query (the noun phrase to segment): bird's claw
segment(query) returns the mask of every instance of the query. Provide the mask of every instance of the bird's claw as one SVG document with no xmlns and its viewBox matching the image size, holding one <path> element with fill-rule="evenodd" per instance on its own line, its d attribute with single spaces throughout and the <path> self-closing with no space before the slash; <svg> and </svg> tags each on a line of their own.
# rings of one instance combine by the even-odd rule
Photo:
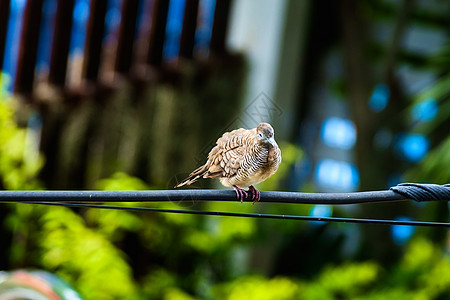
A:
<svg viewBox="0 0 450 300">
<path fill-rule="evenodd" d="M 253 200 L 252 204 L 256 204 L 255 203 L 260 201 L 261 197 L 261 194 L 252 184 L 249 188 L 249 190 L 252 194 L 252 200 Z"/>
<path fill-rule="evenodd" d="M 236 193 L 238 199 L 238 201 L 239 199 L 242 204 L 245 197 L 246 198 L 248 197 L 248 193 L 244 190 L 237 187 L 238 186 L 233 186 L 234 189 Z"/>
</svg>

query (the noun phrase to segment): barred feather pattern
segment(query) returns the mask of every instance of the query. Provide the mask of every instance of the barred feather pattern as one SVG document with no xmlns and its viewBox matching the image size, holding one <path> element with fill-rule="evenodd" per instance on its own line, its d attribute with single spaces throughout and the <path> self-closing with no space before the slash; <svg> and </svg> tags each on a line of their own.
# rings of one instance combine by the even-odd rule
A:
<svg viewBox="0 0 450 300">
<path fill-rule="evenodd" d="M 186 179 L 175 187 L 191 184 L 201 178 L 218 178 L 223 185 L 227 187 L 237 186 L 242 189 L 261 182 L 273 175 L 276 171 L 281 161 L 281 152 L 278 146 L 274 140 L 270 143 L 264 141 L 258 135 L 258 128 L 266 126 L 273 137 L 273 129 L 268 123 L 262 123 L 256 128 L 250 130 L 240 129 L 225 133 L 222 137 L 217 140 L 216 145 L 209 153 L 207 162 L 202 166 L 192 172 Z"/>
</svg>

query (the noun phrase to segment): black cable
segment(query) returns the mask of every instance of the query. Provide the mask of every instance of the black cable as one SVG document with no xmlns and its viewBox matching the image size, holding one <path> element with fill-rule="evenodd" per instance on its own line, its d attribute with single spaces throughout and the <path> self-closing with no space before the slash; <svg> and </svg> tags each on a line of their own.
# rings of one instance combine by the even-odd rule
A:
<svg viewBox="0 0 450 300">
<path fill-rule="evenodd" d="M 407 198 L 420 202 L 425 201 L 450 200 L 450 184 L 441 185 L 431 184 L 404 183 L 403 183 L 401 183 L 394 187 L 389 188 L 393 191 L 402 195 Z"/>
<path fill-rule="evenodd" d="M 157 190 L 135 191 L 0 191 L 0 202 L 33 202 L 37 201 L 50 202 L 82 202 L 86 203 L 99 202 L 159 202 L 168 201 L 177 203 L 185 201 L 193 202 L 200 201 L 236 201 L 236 195 L 234 191 L 230 190 L 218 190 L 197 189 L 193 190 Z M 420 184 L 400 184 L 386 191 L 377 191 L 346 193 L 310 193 L 288 192 L 261 192 L 261 202 L 286 203 L 311 204 L 352 204 L 382 202 L 398 201 L 411 199 L 417 201 L 435 201 L 442 200 L 446 201 L 450 200 L 450 185 Z M 244 201 L 252 201 L 250 192 Z"/>
<path fill-rule="evenodd" d="M 206 215 L 284 219 L 319 221 L 365 223 L 420 226 L 438 226 L 449 227 L 449 223 L 366 219 L 321 217 L 242 213 L 187 210 L 177 210 L 154 208 L 124 207 L 93 204 L 87 203 L 120 202 L 161 202 L 168 201 L 176 203 L 180 202 L 213 201 L 237 201 L 235 192 L 231 190 L 199 190 L 159 190 L 137 191 L 0 191 L 0 203 L 18 202 L 23 203 L 54 205 L 60 205 L 78 207 L 112 209 L 124 209 L 134 211 L 147 211 L 171 213 L 181 213 Z M 396 186 L 387 191 L 379 191 L 348 193 L 308 193 L 286 192 L 261 192 L 261 202 L 309 204 L 353 204 L 409 200 L 422 201 L 450 201 L 450 184 L 442 185 L 407 183 Z M 250 192 L 248 196 L 244 201 L 252 201 Z"/>
<path fill-rule="evenodd" d="M 70 203 L 44 202 L 35 202 L 32 204 L 53 205 L 88 208 L 124 210 L 140 212 L 151 212 L 176 213 L 202 215 L 217 216 L 240 217 L 262 218 L 269 219 L 301 220 L 308 221 L 317 221 L 349 223 L 362 223 L 390 225 L 426 226 L 429 227 L 450 227 L 450 223 L 417 221 L 370 219 L 344 218 L 330 217 L 317 217 L 309 216 L 287 215 L 269 214 L 247 213 L 221 212 L 193 210 L 180 210 L 172 209 L 154 208 L 134 207 L 114 206 L 90 204 Z"/>
<path fill-rule="evenodd" d="M 190 189 L 192 190 L 157 190 L 135 191 L 0 191 L 0 202 L 34 202 L 38 201 L 45 202 L 81 202 L 85 203 L 100 202 L 162 202 L 167 201 L 176 203 L 181 202 L 214 201 L 237 201 L 235 192 L 232 190 Z M 309 193 L 287 192 L 261 192 L 261 202 L 284 203 L 313 204 L 351 204 L 408 200 L 408 198 L 391 190 L 386 191 L 380 191 L 349 193 Z M 251 192 L 244 201 L 251 202 Z"/>
</svg>

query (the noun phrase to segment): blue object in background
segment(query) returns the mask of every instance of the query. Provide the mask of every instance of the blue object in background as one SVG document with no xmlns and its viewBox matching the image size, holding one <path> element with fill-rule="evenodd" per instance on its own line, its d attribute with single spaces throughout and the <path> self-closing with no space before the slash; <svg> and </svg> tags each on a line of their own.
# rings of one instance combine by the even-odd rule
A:
<svg viewBox="0 0 450 300">
<path fill-rule="evenodd" d="M 318 185 L 326 188 L 330 188 L 334 190 L 344 191 L 354 191 L 358 188 L 359 184 L 359 172 L 356 166 L 352 164 L 347 162 L 330 159 L 323 159 L 317 164 L 315 172 L 315 179 Z"/>
<path fill-rule="evenodd" d="M 110 37 L 112 41 L 116 42 L 119 34 L 119 30 L 121 19 L 121 10 L 123 2 L 122 0 L 109 0 L 107 4 L 107 8 L 105 16 L 105 28 L 103 37 L 105 42 Z"/>
<path fill-rule="evenodd" d="M 53 38 L 55 21 L 57 6 L 57 0 L 45 0 L 43 4 L 42 10 L 42 14 L 41 25 L 39 35 L 39 41 L 37 50 L 36 71 L 38 75 L 43 72 L 46 73 L 49 68 L 51 53 L 52 42 Z"/>
<path fill-rule="evenodd" d="M 404 225 L 392 225 L 391 228 L 391 236 L 394 242 L 398 245 L 402 245 L 409 241 L 415 232 L 416 230 L 416 226 Z M 397 217 L 396 220 L 401 221 L 412 221 L 412 219 L 407 217 Z"/>
<path fill-rule="evenodd" d="M 390 92 L 389 87 L 385 84 L 381 83 L 383 84 L 378 84 L 375 88 L 369 100 L 369 106 L 372 111 L 377 112 L 381 112 L 387 105 L 389 101 L 390 96 Z"/>
<path fill-rule="evenodd" d="M 215 7 L 216 0 L 200 0 L 199 3 L 198 19 L 198 23 L 196 32 L 195 36 L 194 53 L 199 53 L 205 55 L 209 55 L 209 47 L 211 38 Z"/>
<path fill-rule="evenodd" d="M 439 106 L 437 101 L 432 98 L 428 98 L 414 105 L 412 109 L 411 114 L 413 118 L 414 119 L 418 121 L 432 121 L 437 115 L 439 110 Z"/>
<path fill-rule="evenodd" d="M 420 162 L 427 154 L 429 150 L 429 141 L 427 137 L 421 134 L 401 134 L 398 139 L 396 146 L 397 150 L 400 154 L 403 157 L 409 161 L 414 162 Z"/>
<path fill-rule="evenodd" d="M 4 73 L 8 79 L 6 80 L 2 80 L 3 89 L 8 92 L 12 93 L 15 80 L 17 63 L 20 43 L 20 39 L 22 24 L 22 18 L 26 4 L 26 0 L 12 0 L 10 4 L 10 12 L 6 37 L 5 50 L 3 60 L 3 66 L 2 73 Z"/>
<path fill-rule="evenodd" d="M 342 149 L 347 150 L 352 149 L 356 142 L 356 130 L 355 126 L 353 122 L 347 119 L 335 117 L 329 117 L 323 122 L 321 130 L 321 137 L 324 144 L 328 146 Z"/>
<path fill-rule="evenodd" d="M 169 5 L 166 28 L 166 36 L 164 45 L 163 50 L 163 56 L 165 60 L 171 60 L 177 57 L 179 53 L 180 41 L 182 30 L 184 14 L 185 0 L 171 0 Z"/>
<path fill-rule="evenodd" d="M 73 24 L 71 36 L 70 49 L 70 54 L 77 52 L 82 52 L 84 49 L 86 37 L 87 28 L 87 24 L 89 16 L 89 12 L 90 8 L 89 9 L 90 0 L 75 0 L 73 15 Z"/>
</svg>

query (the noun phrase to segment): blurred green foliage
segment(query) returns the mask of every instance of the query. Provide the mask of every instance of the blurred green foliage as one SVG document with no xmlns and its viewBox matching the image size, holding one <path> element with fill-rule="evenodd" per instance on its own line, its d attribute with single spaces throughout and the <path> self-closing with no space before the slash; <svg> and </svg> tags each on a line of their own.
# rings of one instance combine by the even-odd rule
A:
<svg viewBox="0 0 450 300">
<path fill-rule="evenodd" d="M 258 299 L 263 300 L 278 299 L 282 300 L 293 299 L 298 299 L 299 295 L 299 285 L 291 279 L 284 277 L 276 277 L 271 279 L 267 279 L 261 276 L 255 275 L 251 276 L 247 276 L 239 278 L 232 282 L 219 285 L 216 288 L 216 299 L 223 299 L 233 300 L 244 299 Z"/>
<path fill-rule="evenodd" d="M 110 231 L 102 227 L 105 223 L 99 222 L 97 226 L 87 226 L 89 218 L 84 219 L 69 209 L 62 207 L 53 207 L 46 210 L 39 219 L 40 223 L 39 238 L 40 262 L 45 269 L 55 271 L 64 278 L 71 281 L 87 299 L 133 299 L 136 292 L 136 286 L 133 279 L 131 268 L 128 264 L 123 253 L 109 240 Z M 122 224 L 126 224 L 127 219 L 123 218 L 115 227 L 119 230 Z M 105 227 L 110 227 L 108 223 Z"/>
<path fill-rule="evenodd" d="M 87 299 L 115 299 L 122 298 L 133 299 L 132 295 L 136 292 L 136 286 L 133 280 L 130 267 L 126 261 L 125 256 L 112 242 L 121 230 L 137 230 L 139 223 L 139 218 L 126 212 L 104 211 L 98 214 L 94 210 L 79 214 L 68 208 L 62 207 L 49 207 L 25 204 L 10 204 L 11 211 L 3 221 L 3 225 L 10 230 L 13 238 L 9 252 L 12 267 L 26 267 L 41 268 L 55 272 L 75 285 Z M 12 103 L 2 98 L 0 102 L 0 179 L 4 188 L 12 190 L 43 189 L 42 183 L 36 178 L 44 161 L 41 155 L 30 155 L 27 141 L 28 130 L 18 127 L 15 121 Z"/>
<path fill-rule="evenodd" d="M 231 282 L 220 284 L 214 288 L 216 299 L 244 299 L 248 300 L 259 299 L 316 299 L 320 300 L 335 299 L 445 299 L 450 293 L 450 257 L 439 247 L 421 237 L 410 242 L 403 259 L 390 270 L 385 270 L 375 262 L 348 262 L 341 265 L 335 265 L 325 268 L 317 277 L 307 280 L 290 277 L 282 277 L 266 278 L 256 275 L 241 277 Z"/>
<path fill-rule="evenodd" d="M 450 168 L 443 168 L 442 165 L 450 166 L 450 136 L 444 140 L 426 156 L 422 162 L 411 170 L 406 173 L 406 178 L 410 181 L 417 181 L 432 182 L 438 184 L 445 184 L 450 182 Z"/>
<path fill-rule="evenodd" d="M 281 272 L 270 275 L 255 269 L 251 261 L 263 264 L 287 242 L 303 231 L 311 230 L 308 223 L 267 221 L 248 218 L 209 217 L 175 214 L 142 214 L 121 210 L 79 209 L 21 204 L 11 204 L 2 225 L 11 235 L 8 252 L 11 269 L 22 267 L 43 269 L 60 275 L 74 286 L 87 299 L 164 299 L 169 300 L 212 299 L 444 299 L 450 292 L 450 258 L 444 248 L 419 235 L 407 245 L 402 259 L 388 269 L 375 261 L 332 263 L 305 278 L 300 268 L 295 273 Z M 21 189 L 44 188 L 36 178 L 44 160 L 35 154 L 33 160 L 27 158 L 27 130 L 18 127 L 14 119 L 14 109 L 7 101 L 0 101 L 0 176 L 3 187 L 7 189 Z M 160 207 L 181 209 L 186 207 L 222 211 L 248 211 L 261 210 L 276 212 L 288 208 L 291 213 L 307 214 L 311 206 L 297 205 L 253 205 L 234 203 L 202 202 L 189 201 L 181 203 L 163 203 Z M 283 161 L 277 174 L 260 186 L 261 190 L 279 189 L 289 171 L 302 156 L 302 151 L 293 145 L 282 143 Z M 157 188 L 149 186 L 141 180 L 123 173 L 116 173 L 111 176 L 98 181 L 96 187 L 102 190 L 137 190 Z M 295 254 L 302 260 L 309 260 L 301 248 L 295 248 Z M 259 245 L 262 251 L 254 251 L 255 245 Z M 330 253 L 335 248 L 328 248 L 324 253 Z M 124 207 L 137 204 L 123 203 Z"/>
<path fill-rule="evenodd" d="M 132 276 L 132 271 L 123 252 L 112 242 L 120 230 L 132 229 L 136 228 L 137 217 L 126 218 L 126 216 L 107 211 L 100 213 L 95 225 L 90 225 L 89 220 L 98 214 L 88 212 L 83 216 L 66 207 L 52 207 L 24 204 L 17 204 L 7 219 L 5 225 L 10 228 L 18 242 L 13 244 L 11 248 L 11 259 L 17 266 L 39 268 L 54 272 L 70 282 L 88 299 L 115 299 L 122 298 L 133 299 L 137 288 Z M 117 221 L 111 221 L 111 217 L 118 217 Z"/>
<path fill-rule="evenodd" d="M 14 119 L 14 110 L 12 104 L 9 100 L 0 98 L 0 173 L 1 185 L 7 189 L 36 189 L 42 186 L 37 179 L 37 174 L 42 166 L 44 161 L 41 155 L 31 153 L 33 148 L 27 147 L 27 137 L 30 133 L 28 129 L 18 128 Z"/>
<path fill-rule="evenodd" d="M 428 88 L 417 94 L 409 110 L 413 109 L 413 106 L 426 99 L 433 99 L 437 101 L 439 109 L 436 118 L 430 122 L 419 122 L 413 126 L 413 130 L 426 135 L 432 140 L 432 149 L 420 164 L 414 167 L 406 173 L 406 178 L 410 180 L 432 182 L 438 184 L 450 183 L 450 169 L 442 166 L 450 166 L 450 137 L 449 133 L 450 117 L 450 43 L 441 48 L 438 52 L 430 56 L 426 65 L 440 75 L 434 84 Z"/>
</svg>

